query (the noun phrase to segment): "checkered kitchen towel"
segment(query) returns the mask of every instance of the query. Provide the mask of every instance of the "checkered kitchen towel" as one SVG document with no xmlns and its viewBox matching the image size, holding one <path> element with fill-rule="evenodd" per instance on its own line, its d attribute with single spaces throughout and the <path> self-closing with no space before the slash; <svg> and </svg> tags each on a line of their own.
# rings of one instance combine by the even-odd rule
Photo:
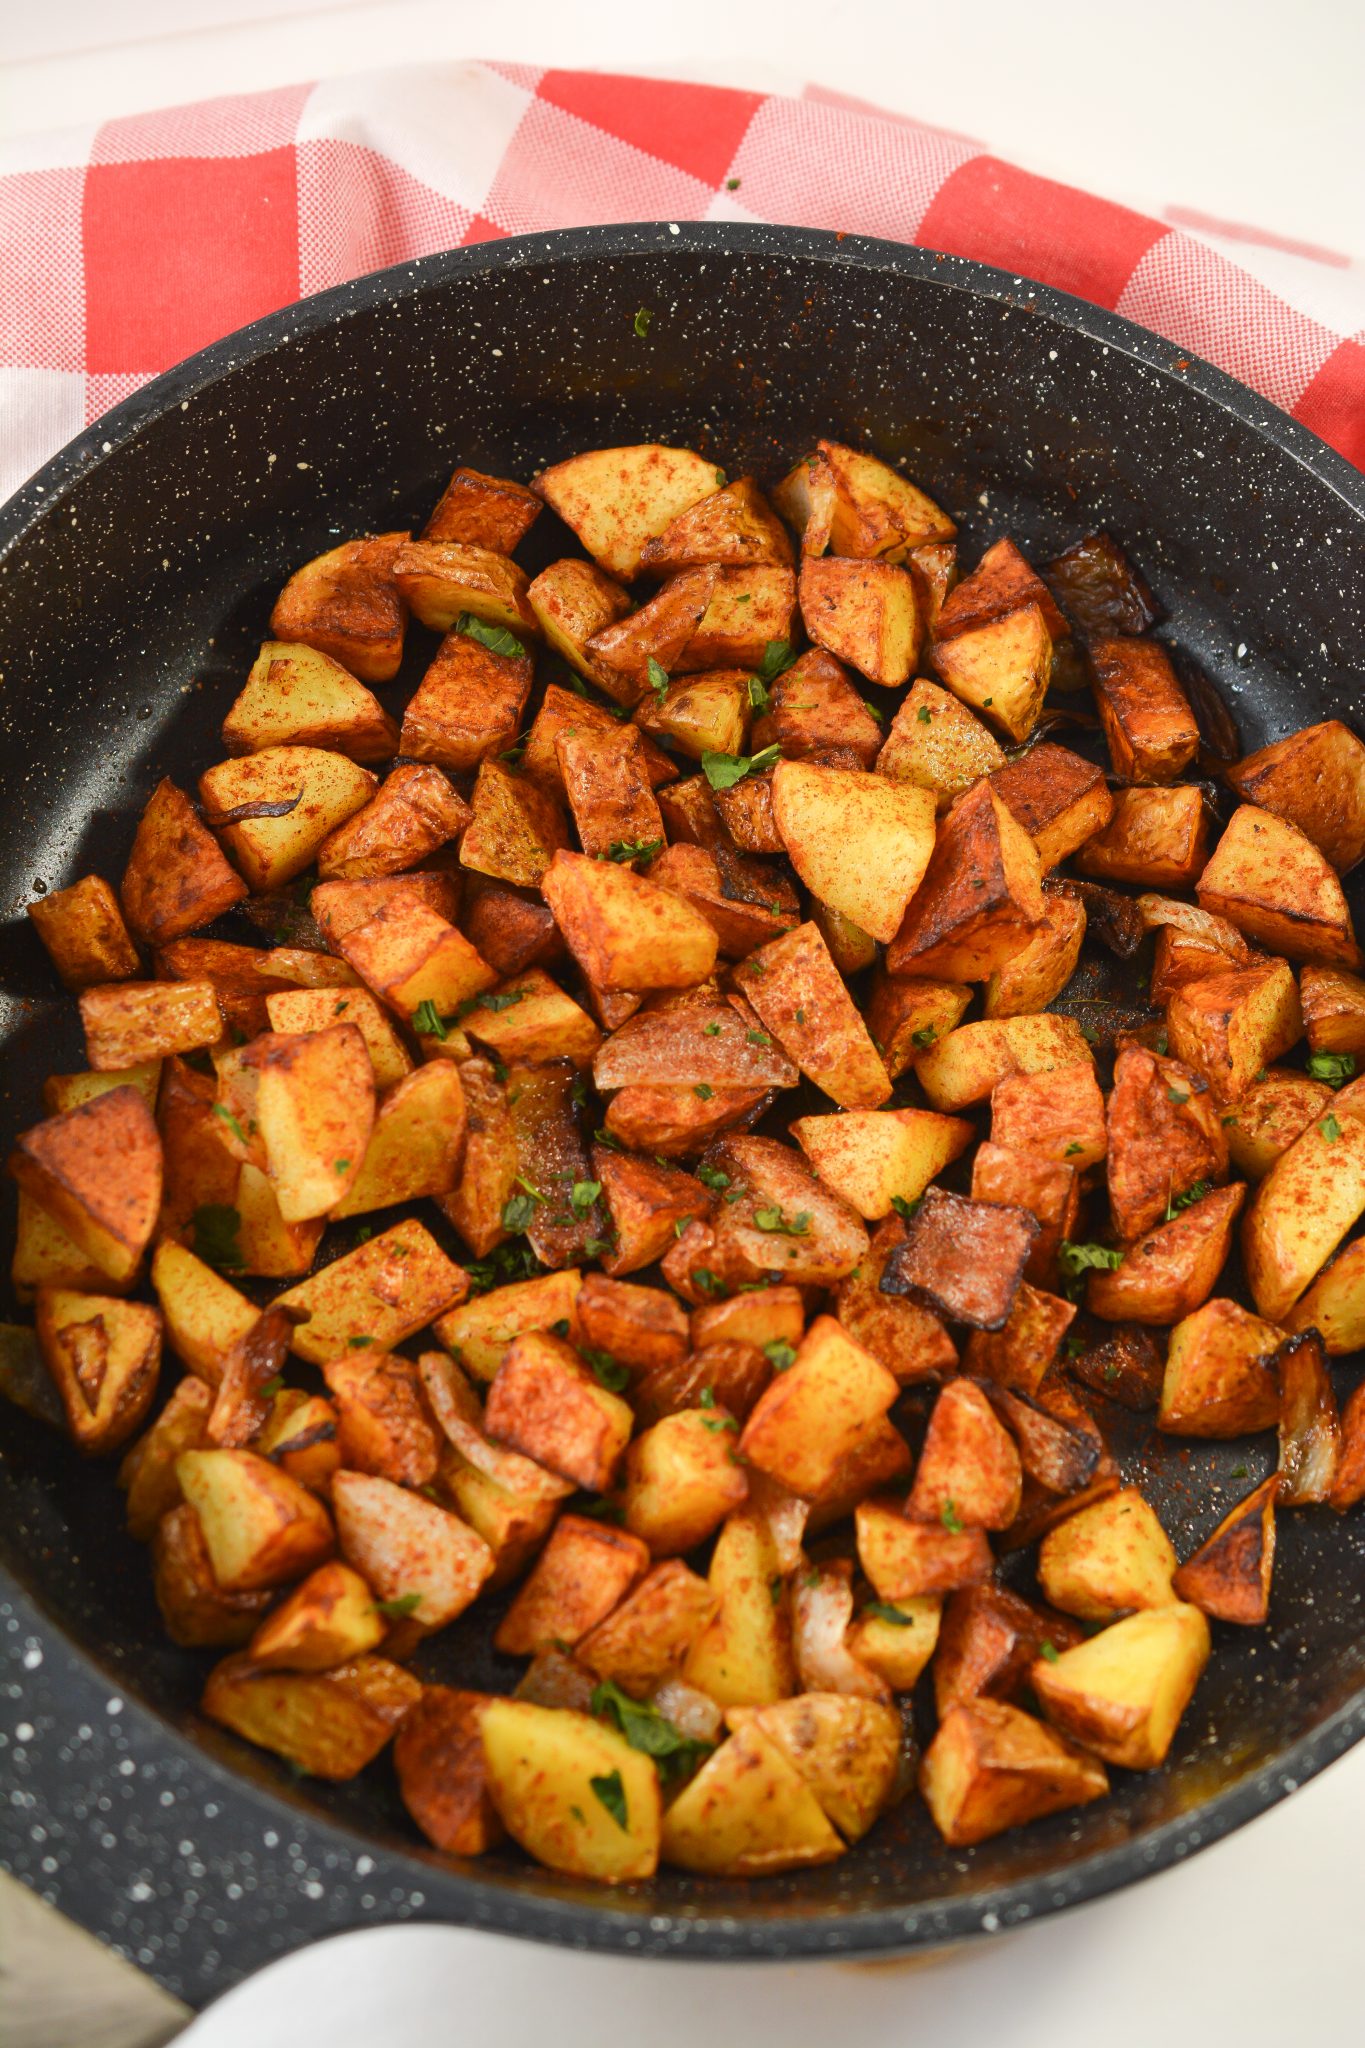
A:
<svg viewBox="0 0 1365 2048">
<path fill-rule="evenodd" d="M 919 244 L 997 264 L 1110 307 L 1236 374 L 1365 468 L 1365 271 L 1342 256 L 1168 209 L 1164 222 L 1008 165 L 972 141 L 812 88 L 799 98 L 657 80 L 474 62 L 379 73 L 213 101 L 0 146 L 0 498 L 112 403 L 197 348 L 309 292 L 448 246 L 563 226 L 645 219 L 746 219 L 833 228 Z"/>
</svg>

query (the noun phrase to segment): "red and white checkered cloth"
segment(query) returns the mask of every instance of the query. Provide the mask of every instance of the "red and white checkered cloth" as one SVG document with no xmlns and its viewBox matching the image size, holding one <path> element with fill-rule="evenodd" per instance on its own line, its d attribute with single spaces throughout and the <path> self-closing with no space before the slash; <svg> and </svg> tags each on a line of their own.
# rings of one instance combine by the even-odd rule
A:
<svg viewBox="0 0 1365 2048">
<path fill-rule="evenodd" d="M 475 62 L 400 70 L 213 101 L 0 147 L 0 498 L 60 445 L 151 376 L 247 321 L 362 273 L 443 248 L 547 228 L 640 219 L 746 219 L 840 229 L 924 245 L 999 265 L 1110 307 L 1236 374 L 1365 468 L 1365 273 L 1345 257 L 1168 209 L 1165 222 L 1019 169 L 970 141 L 811 87 L 799 98 L 659 80 Z"/>
</svg>

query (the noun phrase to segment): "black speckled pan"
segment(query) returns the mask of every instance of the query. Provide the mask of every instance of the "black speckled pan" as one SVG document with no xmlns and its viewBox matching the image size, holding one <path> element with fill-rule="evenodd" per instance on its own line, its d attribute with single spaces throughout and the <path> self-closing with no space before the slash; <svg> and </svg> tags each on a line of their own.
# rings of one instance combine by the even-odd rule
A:
<svg viewBox="0 0 1365 2048">
<path fill-rule="evenodd" d="M 1358 713 L 1359 650 L 1365 643 L 1365 479 L 1266 401 L 1146 333 L 1070 298 L 980 266 L 892 245 L 776 228 L 643 225 L 529 238 L 462 250 L 371 277 L 258 323 L 159 379 L 71 445 L 0 514 L 0 823 L 6 1127 L 35 1119 L 42 1072 L 80 1063 L 77 1028 L 20 913 L 35 888 L 121 867 L 134 815 L 158 774 L 201 768 L 285 573 L 337 537 L 421 519 L 456 460 L 519 476 L 586 446 L 648 438 L 692 443 L 769 480 L 821 431 L 900 459 L 962 522 L 966 559 L 1006 528 L 1045 557 L 1100 523 L 1128 546 L 1167 608 L 1165 634 L 1217 679 L 1249 746 L 1330 712 Z M 6 1865 L 196 2004 L 280 1950 L 365 1921 L 430 1916 L 582 1947 L 706 1957 L 871 1956 L 1006 1927 L 1133 1881 L 1222 1836 L 1330 1762 L 1365 1731 L 1365 1516 L 1283 1515 L 1272 1627 L 1218 1631 L 1214 1657 L 1164 1772 L 1116 1778 L 1107 1801 L 957 1855 L 943 1851 L 920 1809 L 890 1820 L 837 1866 L 749 1887 L 675 1876 L 611 1895 L 505 1857 L 462 1866 L 419 1848 L 383 1764 L 345 1788 L 302 1783 L 194 1718 L 202 1661 L 169 1648 L 158 1629 L 145 1557 L 124 1535 L 110 1473 L 81 1468 L 66 1443 L 10 1412 L 0 1419 L 0 1849 Z M 1271 1440 L 1152 1453 L 1120 1432 L 1118 1450 L 1150 1489 L 1182 1553 L 1216 1521 L 1234 1467 L 1266 1470 Z M 647 340 L 632 331 L 638 307 L 653 309 Z"/>
</svg>

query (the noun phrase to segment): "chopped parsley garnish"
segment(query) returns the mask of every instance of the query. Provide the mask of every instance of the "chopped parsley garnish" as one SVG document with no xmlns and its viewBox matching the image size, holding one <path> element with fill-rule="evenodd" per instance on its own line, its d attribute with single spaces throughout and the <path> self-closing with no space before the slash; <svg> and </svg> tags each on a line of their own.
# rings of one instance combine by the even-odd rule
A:
<svg viewBox="0 0 1365 2048">
<path fill-rule="evenodd" d="M 629 1824 L 627 1796 L 619 1770 L 614 1770 L 606 1775 L 590 1777 L 590 1787 L 599 1802 L 623 1831 L 628 1830 Z M 642 332 L 638 324 L 641 316 L 637 314 L 637 332 Z"/>
<path fill-rule="evenodd" d="M 750 1029 L 746 1032 L 746 1043 L 762 1047 L 771 1047 L 772 1040 L 769 1034 L 760 1030 Z"/>
<path fill-rule="evenodd" d="M 758 675 L 751 675 L 748 680 L 748 696 L 751 707 L 760 714 L 768 711 L 770 699 L 768 687 Z"/>
<path fill-rule="evenodd" d="M 781 1339 L 773 1339 L 764 1344 L 762 1348 L 765 1356 L 777 1372 L 786 1371 L 795 1362 L 796 1350 L 788 1341 Z"/>
<path fill-rule="evenodd" d="M 277 1373 L 261 1385 L 257 1391 L 261 1398 L 271 1399 L 284 1390 L 285 1382 L 283 1375 Z"/>
<path fill-rule="evenodd" d="M 502 1227 L 512 1233 L 519 1234 L 526 1230 L 534 1218 L 538 1197 L 519 1191 L 510 1197 L 504 1204 L 501 1214 Z"/>
<path fill-rule="evenodd" d="M 1186 1104 L 1189 1100 L 1189 1093 L 1169 1085 L 1166 1090 L 1167 1099 L 1173 1104 L 1178 1106 Z"/>
<path fill-rule="evenodd" d="M 630 1377 L 629 1370 L 606 1351 L 589 1347 L 580 1347 L 580 1355 L 589 1366 L 600 1385 L 612 1393 L 618 1392 L 628 1384 Z"/>
<path fill-rule="evenodd" d="M 642 307 L 635 312 L 633 323 L 633 331 L 637 338 L 647 338 L 653 315 L 652 309 Z"/>
<path fill-rule="evenodd" d="M 371 1347 L 375 1341 L 373 1335 L 359 1334 L 350 1336 L 346 1339 L 348 1348 L 357 1349 Z"/>
<path fill-rule="evenodd" d="M 1050 1663 L 1056 1663 L 1059 1659 L 1059 1653 L 1053 1643 L 1048 1639 L 1043 1639 L 1039 1645 L 1040 1653 L 1044 1660 Z"/>
<path fill-rule="evenodd" d="M 932 712 L 928 706 L 921 706 L 918 710 L 917 715 L 918 721 L 922 723 L 928 724 L 932 722 Z"/>
<path fill-rule="evenodd" d="M 1070 1298 L 1076 1299 L 1079 1294 L 1084 1273 L 1089 1270 L 1114 1271 L 1122 1264 L 1124 1255 L 1120 1249 L 1093 1243 L 1079 1243 L 1063 1240 L 1058 1249 L 1058 1262 L 1063 1278 L 1064 1290 Z"/>
<path fill-rule="evenodd" d="M 911 1042 L 914 1047 L 921 1050 L 930 1048 L 937 1040 L 937 1028 L 932 1024 L 915 1030 L 911 1035 Z"/>
<path fill-rule="evenodd" d="M 709 1101 L 714 1096 L 714 1089 L 708 1084 L 703 1082 L 694 1085 L 693 1092 L 696 1097 L 704 1102 Z"/>
<path fill-rule="evenodd" d="M 1070 1158 L 1080 1154 L 1084 1149 L 1080 1143 L 1076 1141 L 1072 1141 L 1065 1147 L 1064 1158 Z"/>
<path fill-rule="evenodd" d="M 670 685 L 670 680 L 666 671 L 654 656 L 649 656 L 647 663 L 647 671 L 649 686 L 654 692 L 660 704 L 666 699 Z"/>
<path fill-rule="evenodd" d="M 780 757 L 780 746 L 776 743 L 751 756 L 733 755 L 706 749 L 701 756 L 702 769 L 712 789 L 728 789 L 752 773 L 762 772 L 775 765 Z"/>
<path fill-rule="evenodd" d="M 1230 1477 L 1234 1479 L 1245 1479 L 1248 1475 L 1248 1468 L 1245 1463 L 1241 1463 L 1232 1469 Z"/>
<path fill-rule="evenodd" d="M 387 1600 L 377 1600 L 374 1604 L 378 1612 L 391 1619 L 406 1618 L 414 1614 L 421 1603 L 423 1595 L 419 1592 L 411 1592 Z"/>
<path fill-rule="evenodd" d="M 706 1187 L 714 1192 L 722 1192 L 730 1186 L 730 1177 L 718 1168 L 703 1162 L 696 1167 L 696 1178 Z"/>
<path fill-rule="evenodd" d="M 586 1215 L 597 1201 L 601 1193 L 601 1182 L 593 1180 L 574 1181 L 571 1189 L 570 1200 L 573 1210 L 580 1216 Z"/>
<path fill-rule="evenodd" d="M 594 1714 L 613 1721 L 630 1746 L 653 1759 L 662 1781 L 670 1783 L 689 1774 L 715 1746 L 684 1734 L 653 1705 L 635 1700 L 610 1679 L 594 1687 L 589 1706 Z"/>
<path fill-rule="evenodd" d="M 522 642 L 506 628 L 491 624 L 468 612 L 462 612 L 457 619 L 455 630 L 498 655 L 525 658 L 527 650 Z"/>
<path fill-rule="evenodd" d="M 649 859 L 661 851 L 664 843 L 661 839 L 612 842 L 606 854 L 596 857 L 618 864 L 626 864 L 645 859 Z"/>
<path fill-rule="evenodd" d="M 226 1272 L 240 1271 L 245 1263 L 239 1242 L 241 1218 L 237 1208 L 228 1205 L 206 1204 L 195 1209 L 191 1217 L 192 1249 L 195 1256 L 216 1270 Z"/>
<path fill-rule="evenodd" d="M 1310 1055 L 1306 1064 L 1307 1074 L 1337 1089 L 1356 1072 L 1356 1060 L 1354 1055 L 1347 1053 L 1318 1052 Z"/>
<path fill-rule="evenodd" d="M 953 1499 L 945 1499 L 940 1511 L 940 1521 L 946 1530 L 954 1534 L 962 1533 L 965 1526 L 957 1511 Z"/>
<path fill-rule="evenodd" d="M 227 1126 L 239 1143 L 246 1145 L 248 1141 L 240 1120 L 224 1103 L 215 1101 L 212 1106 L 214 1114 Z"/>
<path fill-rule="evenodd" d="M 892 1604 L 876 1600 L 866 1603 L 861 1612 L 863 1617 L 877 1619 L 898 1627 L 907 1627 L 914 1626 L 916 1617 L 905 1613 Z"/>
<path fill-rule="evenodd" d="M 782 640 L 774 640 L 767 643 L 757 672 L 759 680 L 766 685 L 772 683 L 793 664 L 795 657 L 789 642 Z"/>
<path fill-rule="evenodd" d="M 891 1206 L 894 1212 L 905 1221 L 909 1221 L 915 1216 L 922 1204 L 923 1197 L 908 1199 L 898 1195 L 891 1197 Z"/>
<path fill-rule="evenodd" d="M 1335 1142 L 1342 1136 L 1342 1128 L 1334 1113 L 1330 1112 L 1321 1122 L 1319 1128 L 1326 1142 Z"/>
<path fill-rule="evenodd" d="M 446 1025 L 430 999 L 425 999 L 412 1014 L 411 1020 L 414 1031 L 423 1036 L 432 1036 L 442 1042 L 446 1041 L 448 1035 Z"/>
<path fill-rule="evenodd" d="M 768 1233 L 795 1236 L 809 1236 L 811 1227 L 811 1214 L 802 1210 L 789 1219 L 779 1206 L 766 1206 L 754 1210 L 752 1220 L 759 1229 Z"/>
</svg>

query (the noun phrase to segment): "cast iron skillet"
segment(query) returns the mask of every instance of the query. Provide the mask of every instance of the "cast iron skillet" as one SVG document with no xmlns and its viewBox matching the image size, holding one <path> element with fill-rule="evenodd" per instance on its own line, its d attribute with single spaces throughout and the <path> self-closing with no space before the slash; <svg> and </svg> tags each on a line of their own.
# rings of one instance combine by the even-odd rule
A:
<svg viewBox="0 0 1365 2048">
<path fill-rule="evenodd" d="M 69 446 L 0 515 L 0 621 L 5 1122 L 12 1131 L 38 1116 L 41 1074 L 82 1063 L 76 1028 L 20 911 L 37 887 L 121 868 L 135 813 L 162 771 L 187 781 L 213 756 L 215 728 L 265 628 L 271 597 L 288 571 L 341 536 L 420 522 L 456 461 L 521 477 L 582 447 L 651 438 L 692 444 L 770 480 L 821 432 L 897 457 L 961 522 L 966 560 L 1005 529 L 1043 558 L 1101 523 L 1131 549 L 1168 610 L 1166 634 L 1217 679 L 1249 746 L 1354 703 L 1353 667 L 1365 638 L 1365 479 L 1248 389 L 1115 317 L 1005 273 L 910 248 L 780 228 L 658 225 L 583 230 L 464 249 L 375 275 L 259 322 L 158 380 Z M 1237 1826 L 1331 1761 L 1365 1731 L 1365 1517 L 1285 1514 L 1270 1630 L 1215 1629 L 1216 1652 L 1164 1772 L 1117 1775 L 1108 1801 L 952 1855 L 914 1807 L 834 1867 L 746 1887 L 662 1874 L 656 1884 L 611 1894 L 505 1858 L 458 1866 L 418 1847 L 383 1765 L 349 1787 L 305 1784 L 194 1718 L 202 1661 L 167 1646 L 157 1623 L 145 1557 L 124 1535 L 108 1469 L 83 1470 L 66 1442 L 7 1412 L 0 1451 L 0 1725 L 11 1804 L 0 1804 L 0 1846 L 9 1865 L 196 2003 L 280 1949 L 367 1920 L 425 1915 L 578 1946 L 707 1957 L 877 1954 L 1003 1927 L 1125 1884 Z M 1183 1553 L 1269 1465 L 1270 1440 L 1144 1455 L 1118 1435 Z M 452 1633 L 454 1654 L 505 1689 L 510 1678 Z M 652 309 L 647 340 L 633 332 L 637 308 Z"/>
</svg>

